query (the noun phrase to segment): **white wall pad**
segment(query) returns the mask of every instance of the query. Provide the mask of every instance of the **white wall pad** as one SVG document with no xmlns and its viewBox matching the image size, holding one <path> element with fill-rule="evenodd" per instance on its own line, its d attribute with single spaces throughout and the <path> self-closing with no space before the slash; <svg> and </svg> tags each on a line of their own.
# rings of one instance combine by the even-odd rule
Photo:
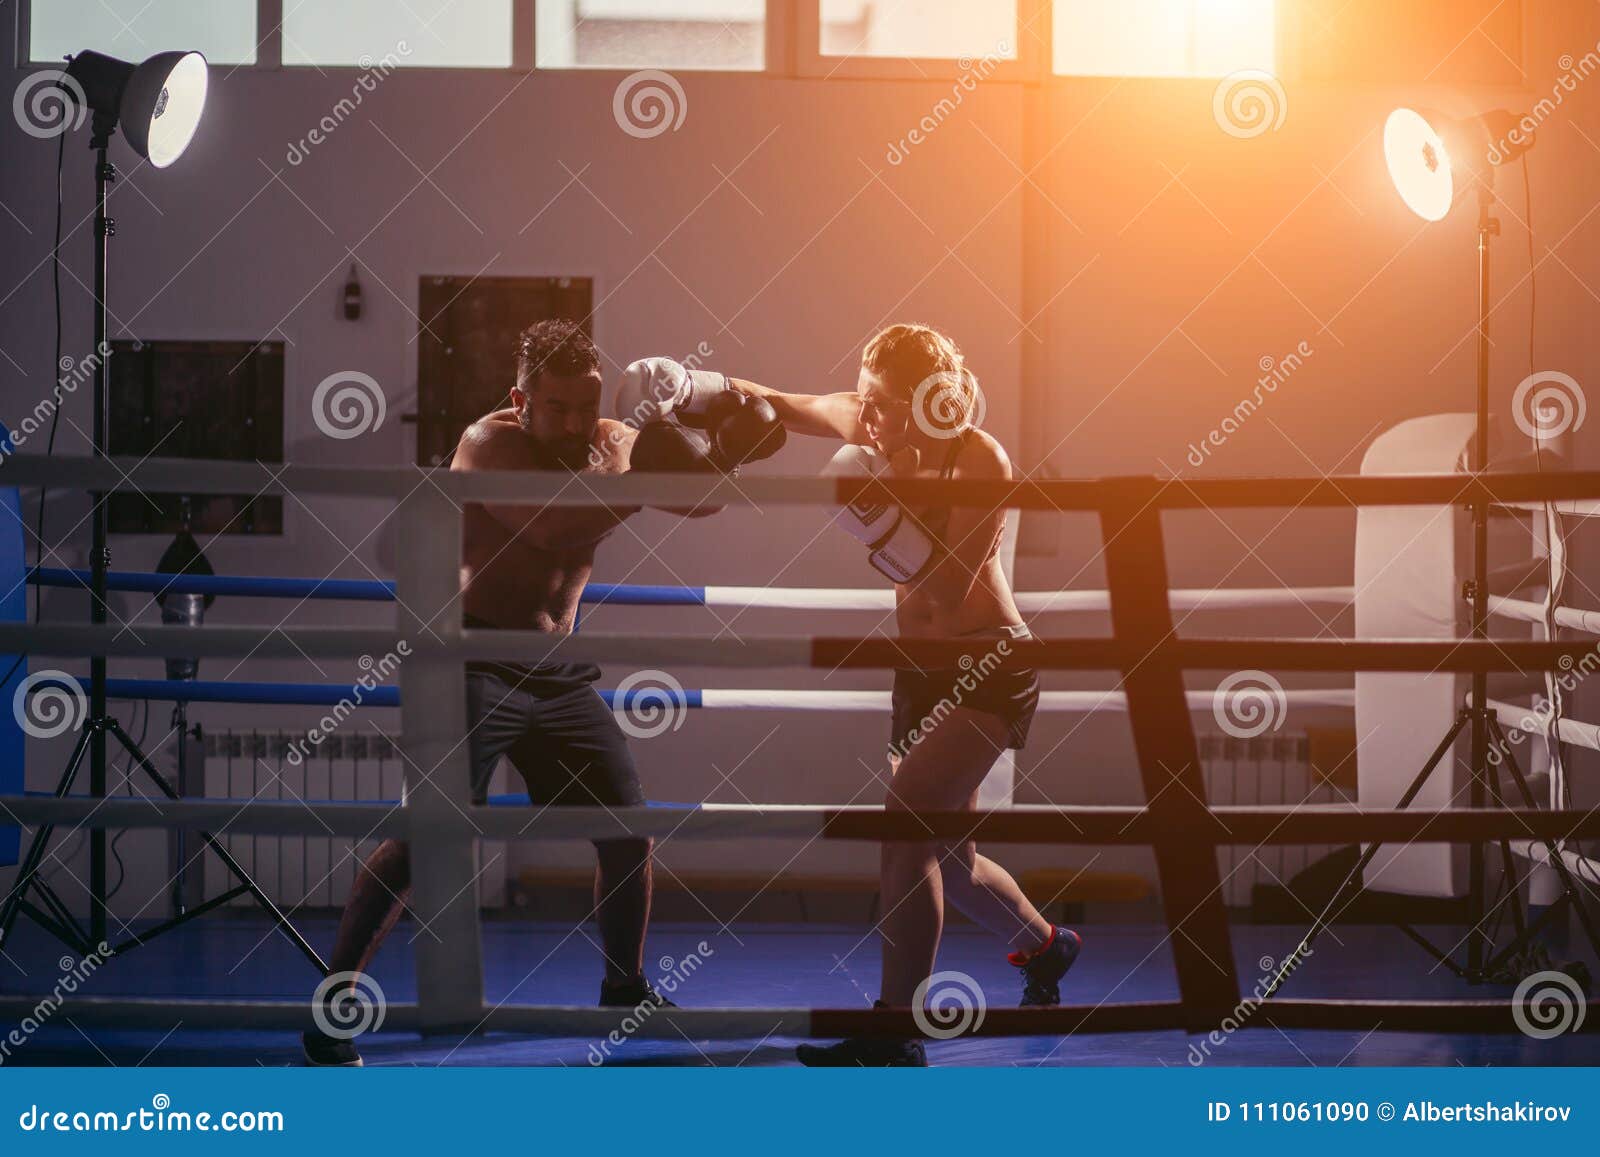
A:
<svg viewBox="0 0 1600 1157">
<path fill-rule="evenodd" d="M 1467 542 L 1461 513 L 1453 507 L 1362 507 L 1358 511 L 1355 550 L 1355 633 L 1358 638 L 1456 639 L 1462 636 L 1460 581 Z M 1355 673 L 1358 800 L 1362 808 L 1393 808 L 1453 724 L 1466 681 L 1452 674 Z M 1475 427 L 1472 413 L 1453 413 L 1411 419 L 1377 437 L 1360 466 L 1363 476 L 1456 472 Z M 1366 887 L 1425 896 L 1460 896 L 1466 889 L 1465 855 L 1447 845 L 1384 846 L 1363 873 Z M 1451 752 L 1441 761 L 1412 805 L 1424 811 L 1451 806 L 1462 787 L 1461 761 Z"/>
</svg>

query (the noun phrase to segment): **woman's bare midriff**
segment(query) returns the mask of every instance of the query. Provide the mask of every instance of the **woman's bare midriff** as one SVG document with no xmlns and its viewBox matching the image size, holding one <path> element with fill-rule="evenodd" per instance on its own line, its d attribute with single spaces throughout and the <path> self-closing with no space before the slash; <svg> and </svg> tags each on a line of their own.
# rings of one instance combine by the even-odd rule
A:
<svg viewBox="0 0 1600 1157">
<path fill-rule="evenodd" d="M 897 586 L 897 627 L 902 637 L 950 637 L 1018 625 L 1023 621 L 1017 609 L 998 557 L 993 555 L 981 568 L 960 608 L 943 608 L 913 586 Z"/>
</svg>

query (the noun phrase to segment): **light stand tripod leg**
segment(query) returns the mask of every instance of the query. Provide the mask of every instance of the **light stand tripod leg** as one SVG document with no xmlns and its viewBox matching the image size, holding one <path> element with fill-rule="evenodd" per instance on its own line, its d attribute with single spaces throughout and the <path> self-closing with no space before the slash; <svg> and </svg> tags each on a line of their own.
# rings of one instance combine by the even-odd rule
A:
<svg viewBox="0 0 1600 1157">
<path fill-rule="evenodd" d="M 36 876 L 33 887 L 49 917 L 56 924 L 52 929 L 58 938 L 75 946 L 81 954 L 93 947 L 86 933 L 72 914 L 69 908 L 45 879 Z M 24 900 L 24 905 L 37 921 L 38 909 Z M 66 929 L 66 936 L 56 929 Z"/>
<path fill-rule="evenodd" d="M 35 886 L 35 879 L 41 867 L 54 831 L 55 824 L 47 824 L 39 827 L 19 868 L 18 874 L 0 909 L 0 949 L 7 943 L 29 887 Z M 80 733 L 72 754 L 55 791 L 55 798 L 62 798 L 69 794 L 89 747 L 91 727 L 87 726 Z"/>
<path fill-rule="evenodd" d="M 1300 941 L 1297 949 L 1289 954 L 1262 995 L 1262 999 L 1267 999 L 1276 993 L 1298 967 L 1304 951 L 1333 921 L 1345 892 L 1353 882 L 1360 891 L 1363 871 L 1381 847 L 1381 843 L 1374 842 L 1369 844 L 1347 876 L 1326 903 Z M 1399 810 L 1404 810 L 1412 803 L 1441 761 L 1446 757 L 1468 721 L 1468 712 L 1462 711 L 1395 806 Z"/>
<path fill-rule="evenodd" d="M 1514 856 L 1508 838 L 1503 838 L 1496 842 L 1500 850 L 1501 868 L 1505 883 L 1505 899 L 1501 902 L 1509 905 L 1513 926 L 1512 945 L 1518 945 L 1530 937 Z M 1507 805 L 1500 787 L 1498 768 L 1501 762 L 1510 762 L 1514 765 L 1514 756 L 1492 713 L 1486 723 L 1488 736 L 1494 739 L 1499 758 L 1486 760 L 1487 790 L 1489 801 L 1496 810 L 1506 810 Z M 1484 967 L 1486 973 L 1493 973 L 1510 953 L 1509 949 L 1504 953 L 1494 954 Z M 1491 951 L 1495 937 L 1489 936 Z"/>
<path fill-rule="evenodd" d="M 1456 962 L 1453 958 L 1407 924 L 1396 924 L 1396 929 L 1419 946 L 1422 950 L 1439 964 L 1455 974 L 1458 978 L 1469 979 L 1466 969 Z"/>
<path fill-rule="evenodd" d="M 205 844 L 221 861 L 232 875 L 269 914 L 280 932 L 296 946 L 323 975 L 328 975 L 328 966 L 272 900 L 257 886 L 252 878 L 211 834 L 202 832 L 201 837 Z M 179 800 L 177 792 L 115 719 L 107 719 L 106 727 L 156 787 L 171 800 Z"/>
<path fill-rule="evenodd" d="M 1600 930 L 1596 926 L 1574 876 L 1565 861 L 1562 850 L 1554 839 L 1540 841 L 1547 852 L 1547 861 L 1556 873 L 1562 885 L 1564 902 L 1571 904 L 1593 952 L 1600 958 Z M 1507 750 L 1510 773 L 1524 805 L 1530 809 L 1537 806 L 1525 776 L 1513 756 L 1509 754 L 1509 743 L 1505 742 L 1504 733 L 1496 720 L 1492 725 L 1503 749 Z"/>
</svg>

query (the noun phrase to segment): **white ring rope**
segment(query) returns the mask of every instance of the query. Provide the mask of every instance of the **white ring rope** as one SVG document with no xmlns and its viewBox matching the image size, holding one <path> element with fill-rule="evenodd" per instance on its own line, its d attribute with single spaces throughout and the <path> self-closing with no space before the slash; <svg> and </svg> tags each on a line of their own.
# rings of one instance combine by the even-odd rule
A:
<svg viewBox="0 0 1600 1157">
<path fill-rule="evenodd" d="M 1547 508 L 1556 514 L 1579 518 L 1591 518 L 1600 517 L 1600 500 L 1570 500 L 1551 503 L 1539 503 L 1523 502 L 1496 504 L 1499 508 L 1527 512 L 1544 512 Z"/>
<path fill-rule="evenodd" d="M 1518 621 L 1541 625 L 1547 621 L 1544 604 L 1526 600 L 1492 595 L 1487 602 L 1490 614 Z M 1557 606 L 1553 609 L 1555 625 L 1600 636 L 1600 611 Z"/>
<path fill-rule="evenodd" d="M 1548 716 L 1525 707 L 1498 700 L 1490 700 L 1489 704 L 1502 726 L 1526 734 L 1548 735 L 1551 729 L 1551 720 Z M 1600 726 L 1562 717 L 1559 721 L 1558 732 L 1560 740 L 1595 751 L 1600 751 Z"/>
<path fill-rule="evenodd" d="M 738 586 L 706 586 L 703 606 L 727 609 L 771 609 L 889 611 L 895 608 L 895 592 L 889 588 L 781 588 Z M 1354 602 L 1354 588 L 1347 585 L 1297 588 L 1174 589 L 1170 592 L 1169 605 L 1173 611 L 1216 611 L 1327 606 L 1346 608 Z M 1016 593 L 1017 608 L 1026 615 L 1045 613 L 1101 613 L 1110 611 L 1110 594 L 1104 590 L 1066 590 Z"/>
</svg>

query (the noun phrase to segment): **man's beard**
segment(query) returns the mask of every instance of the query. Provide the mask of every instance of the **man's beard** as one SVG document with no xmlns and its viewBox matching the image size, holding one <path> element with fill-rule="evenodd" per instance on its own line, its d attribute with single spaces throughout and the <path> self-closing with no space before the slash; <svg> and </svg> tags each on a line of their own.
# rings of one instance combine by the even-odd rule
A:
<svg viewBox="0 0 1600 1157">
<path fill-rule="evenodd" d="M 587 439 L 567 437 L 550 441 L 535 441 L 536 452 L 540 459 L 549 464 L 546 468 L 561 468 L 575 471 L 583 469 L 590 461 L 590 444 Z"/>
<path fill-rule="evenodd" d="M 541 439 L 532 431 L 530 422 L 525 414 L 519 414 L 519 421 L 533 448 L 536 461 L 541 469 L 564 469 L 578 471 L 588 465 L 591 454 L 591 439 L 573 436 L 563 436 L 552 439 Z"/>
</svg>

